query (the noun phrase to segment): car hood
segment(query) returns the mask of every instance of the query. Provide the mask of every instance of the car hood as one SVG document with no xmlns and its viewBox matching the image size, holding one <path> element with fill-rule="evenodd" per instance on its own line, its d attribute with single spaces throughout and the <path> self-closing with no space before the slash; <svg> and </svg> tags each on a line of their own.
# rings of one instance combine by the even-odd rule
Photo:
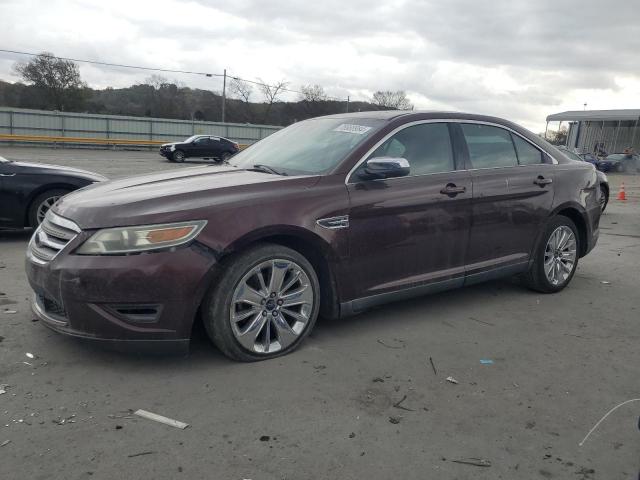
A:
<svg viewBox="0 0 640 480">
<path fill-rule="evenodd" d="M 37 169 L 38 173 L 63 174 L 87 179 L 94 182 L 101 182 L 109 179 L 99 174 L 89 171 L 71 167 L 57 165 L 37 163 L 16 161 L 11 164 L 19 167 L 29 169 Z"/>
<path fill-rule="evenodd" d="M 161 147 L 168 147 L 173 145 L 177 145 L 182 143 L 184 142 L 169 142 L 171 143 L 166 143 L 161 145 Z"/>
<path fill-rule="evenodd" d="M 232 203 L 252 203 L 258 205 L 267 196 L 277 195 L 288 188 L 305 188 L 317 182 L 318 177 L 307 176 L 289 177 L 239 169 L 234 167 L 204 166 L 138 176 L 96 184 L 65 196 L 53 208 L 55 213 L 72 220 L 84 229 L 174 222 L 208 218 L 213 208 Z"/>
</svg>

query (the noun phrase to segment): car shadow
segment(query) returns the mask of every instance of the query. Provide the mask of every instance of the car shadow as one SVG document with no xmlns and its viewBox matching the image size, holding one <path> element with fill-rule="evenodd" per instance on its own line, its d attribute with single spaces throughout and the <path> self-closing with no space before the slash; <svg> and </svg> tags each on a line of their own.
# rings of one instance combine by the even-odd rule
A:
<svg viewBox="0 0 640 480">
<path fill-rule="evenodd" d="M 444 323 L 453 328 L 466 326 L 476 307 L 486 303 L 487 299 L 504 295 L 516 294 L 526 296 L 538 295 L 517 284 L 516 280 L 507 279 L 488 282 L 481 284 L 380 306 L 351 317 L 335 320 L 320 318 L 317 323 L 307 342 L 302 344 L 299 350 L 289 355 L 295 356 L 296 361 L 305 356 L 305 350 L 312 341 L 317 346 L 330 345 L 333 339 L 350 337 L 356 342 L 366 329 L 367 333 L 380 331 L 382 337 L 388 330 L 389 322 L 401 322 L 403 327 L 411 327 L 417 323 Z M 239 363 L 228 359 L 217 350 L 208 337 L 201 321 L 198 318 L 194 324 L 189 352 L 186 356 L 138 354 L 114 351 L 108 348 L 100 348 L 70 339 L 65 340 L 81 346 L 75 348 L 87 350 L 80 355 L 90 356 L 94 362 L 107 364 L 112 368 L 124 371 L 134 365 L 139 371 L 165 369 L 175 373 L 205 371 L 215 368 L 235 368 Z M 459 322 L 451 319 L 452 310 L 456 310 L 453 315 L 459 317 Z M 288 355 L 272 361 L 294 358 Z M 260 362 L 267 367 L 271 361 Z M 444 311 L 449 319 L 442 320 Z"/>
</svg>

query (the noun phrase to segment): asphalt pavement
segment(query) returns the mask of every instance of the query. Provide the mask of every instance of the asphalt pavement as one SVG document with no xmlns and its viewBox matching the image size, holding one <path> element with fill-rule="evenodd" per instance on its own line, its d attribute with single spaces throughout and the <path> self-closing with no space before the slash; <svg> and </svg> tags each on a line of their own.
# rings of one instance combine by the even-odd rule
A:
<svg viewBox="0 0 640 480">
<path fill-rule="evenodd" d="M 640 223 L 640 177 L 611 175 L 613 195 L 624 180 L 628 201 L 612 200 L 601 222 L 601 238 L 595 250 L 581 261 L 572 284 L 560 294 L 546 295 L 531 292 L 509 279 L 388 305 L 342 321 L 320 320 L 308 340 L 293 354 L 266 362 L 243 364 L 231 362 L 215 350 L 200 328 L 195 330 L 191 354 L 187 358 L 138 356 L 99 350 L 52 332 L 35 320 L 29 309 L 30 291 L 22 268 L 29 231 L 0 231 L 0 386 L 0 439 L 0 479 L 139 479 L 428 479 L 637 479 L 640 468 L 640 402 L 630 403 L 613 412 L 580 447 L 583 437 L 608 410 L 625 401 L 639 397 Z M 156 153 L 33 148 L 0 148 L 1 157 L 74 166 L 116 177 L 187 166 L 168 163 Z M 139 408 L 190 424 L 182 430 L 131 414 Z"/>
</svg>

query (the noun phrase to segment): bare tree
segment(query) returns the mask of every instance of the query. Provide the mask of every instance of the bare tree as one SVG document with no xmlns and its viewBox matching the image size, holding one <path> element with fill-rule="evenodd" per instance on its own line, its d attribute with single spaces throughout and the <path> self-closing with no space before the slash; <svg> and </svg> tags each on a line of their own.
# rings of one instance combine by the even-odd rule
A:
<svg viewBox="0 0 640 480">
<path fill-rule="evenodd" d="M 301 86 L 301 100 L 308 102 L 318 102 L 327 100 L 327 96 L 322 86 L 316 84 L 314 85 L 309 84 Z"/>
<path fill-rule="evenodd" d="M 170 85 L 170 81 L 165 77 L 157 74 L 154 74 L 146 78 L 144 84 L 152 86 L 156 90 L 160 90 L 164 86 Z"/>
<path fill-rule="evenodd" d="M 373 96 L 372 102 L 379 107 L 402 110 L 413 110 L 414 107 L 406 96 L 406 92 L 401 90 L 395 91 L 385 90 L 387 91 L 376 91 Z"/>
<path fill-rule="evenodd" d="M 259 78 L 258 80 L 260 83 L 259 88 L 263 95 L 267 106 L 265 112 L 263 122 L 266 123 L 272 108 L 273 104 L 279 101 L 279 96 L 287 89 L 288 83 L 282 80 L 272 85 L 268 84 Z"/>
<path fill-rule="evenodd" d="M 78 66 L 72 61 L 58 58 L 48 52 L 43 52 L 28 62 L 15 64 L 14 69 L 24 80 L 45 92 L 50 103 L 58 110 L 64 110 L 66 106 L 82 100 L 82 89 L 87 86 L 82 82 Z"/>
<path fill-rule="evenodd" d="M 229 86 L 229 90 L 232 97 L 242 101 L 243 107 L 243 113 L 246 122 L 252 123 L 254 121 L 253 104 L 249 101 L 253 93 L 253 87 L 247 82 L 237 78 L 233 78 Z"/>
</svg>

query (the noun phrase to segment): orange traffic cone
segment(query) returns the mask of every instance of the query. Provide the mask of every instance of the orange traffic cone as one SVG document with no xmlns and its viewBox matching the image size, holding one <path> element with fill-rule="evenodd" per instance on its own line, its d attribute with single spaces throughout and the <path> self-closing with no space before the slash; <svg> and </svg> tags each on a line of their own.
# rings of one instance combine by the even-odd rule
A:
<svg viewBox="0 0 640 480">
<path fill-rule="evenodd" d="M 622 182 L 617 196 L 617 200 L 624 201 L 626 201 L 626 197 L 625 190 L 624 182 Z"/>
</svg>

